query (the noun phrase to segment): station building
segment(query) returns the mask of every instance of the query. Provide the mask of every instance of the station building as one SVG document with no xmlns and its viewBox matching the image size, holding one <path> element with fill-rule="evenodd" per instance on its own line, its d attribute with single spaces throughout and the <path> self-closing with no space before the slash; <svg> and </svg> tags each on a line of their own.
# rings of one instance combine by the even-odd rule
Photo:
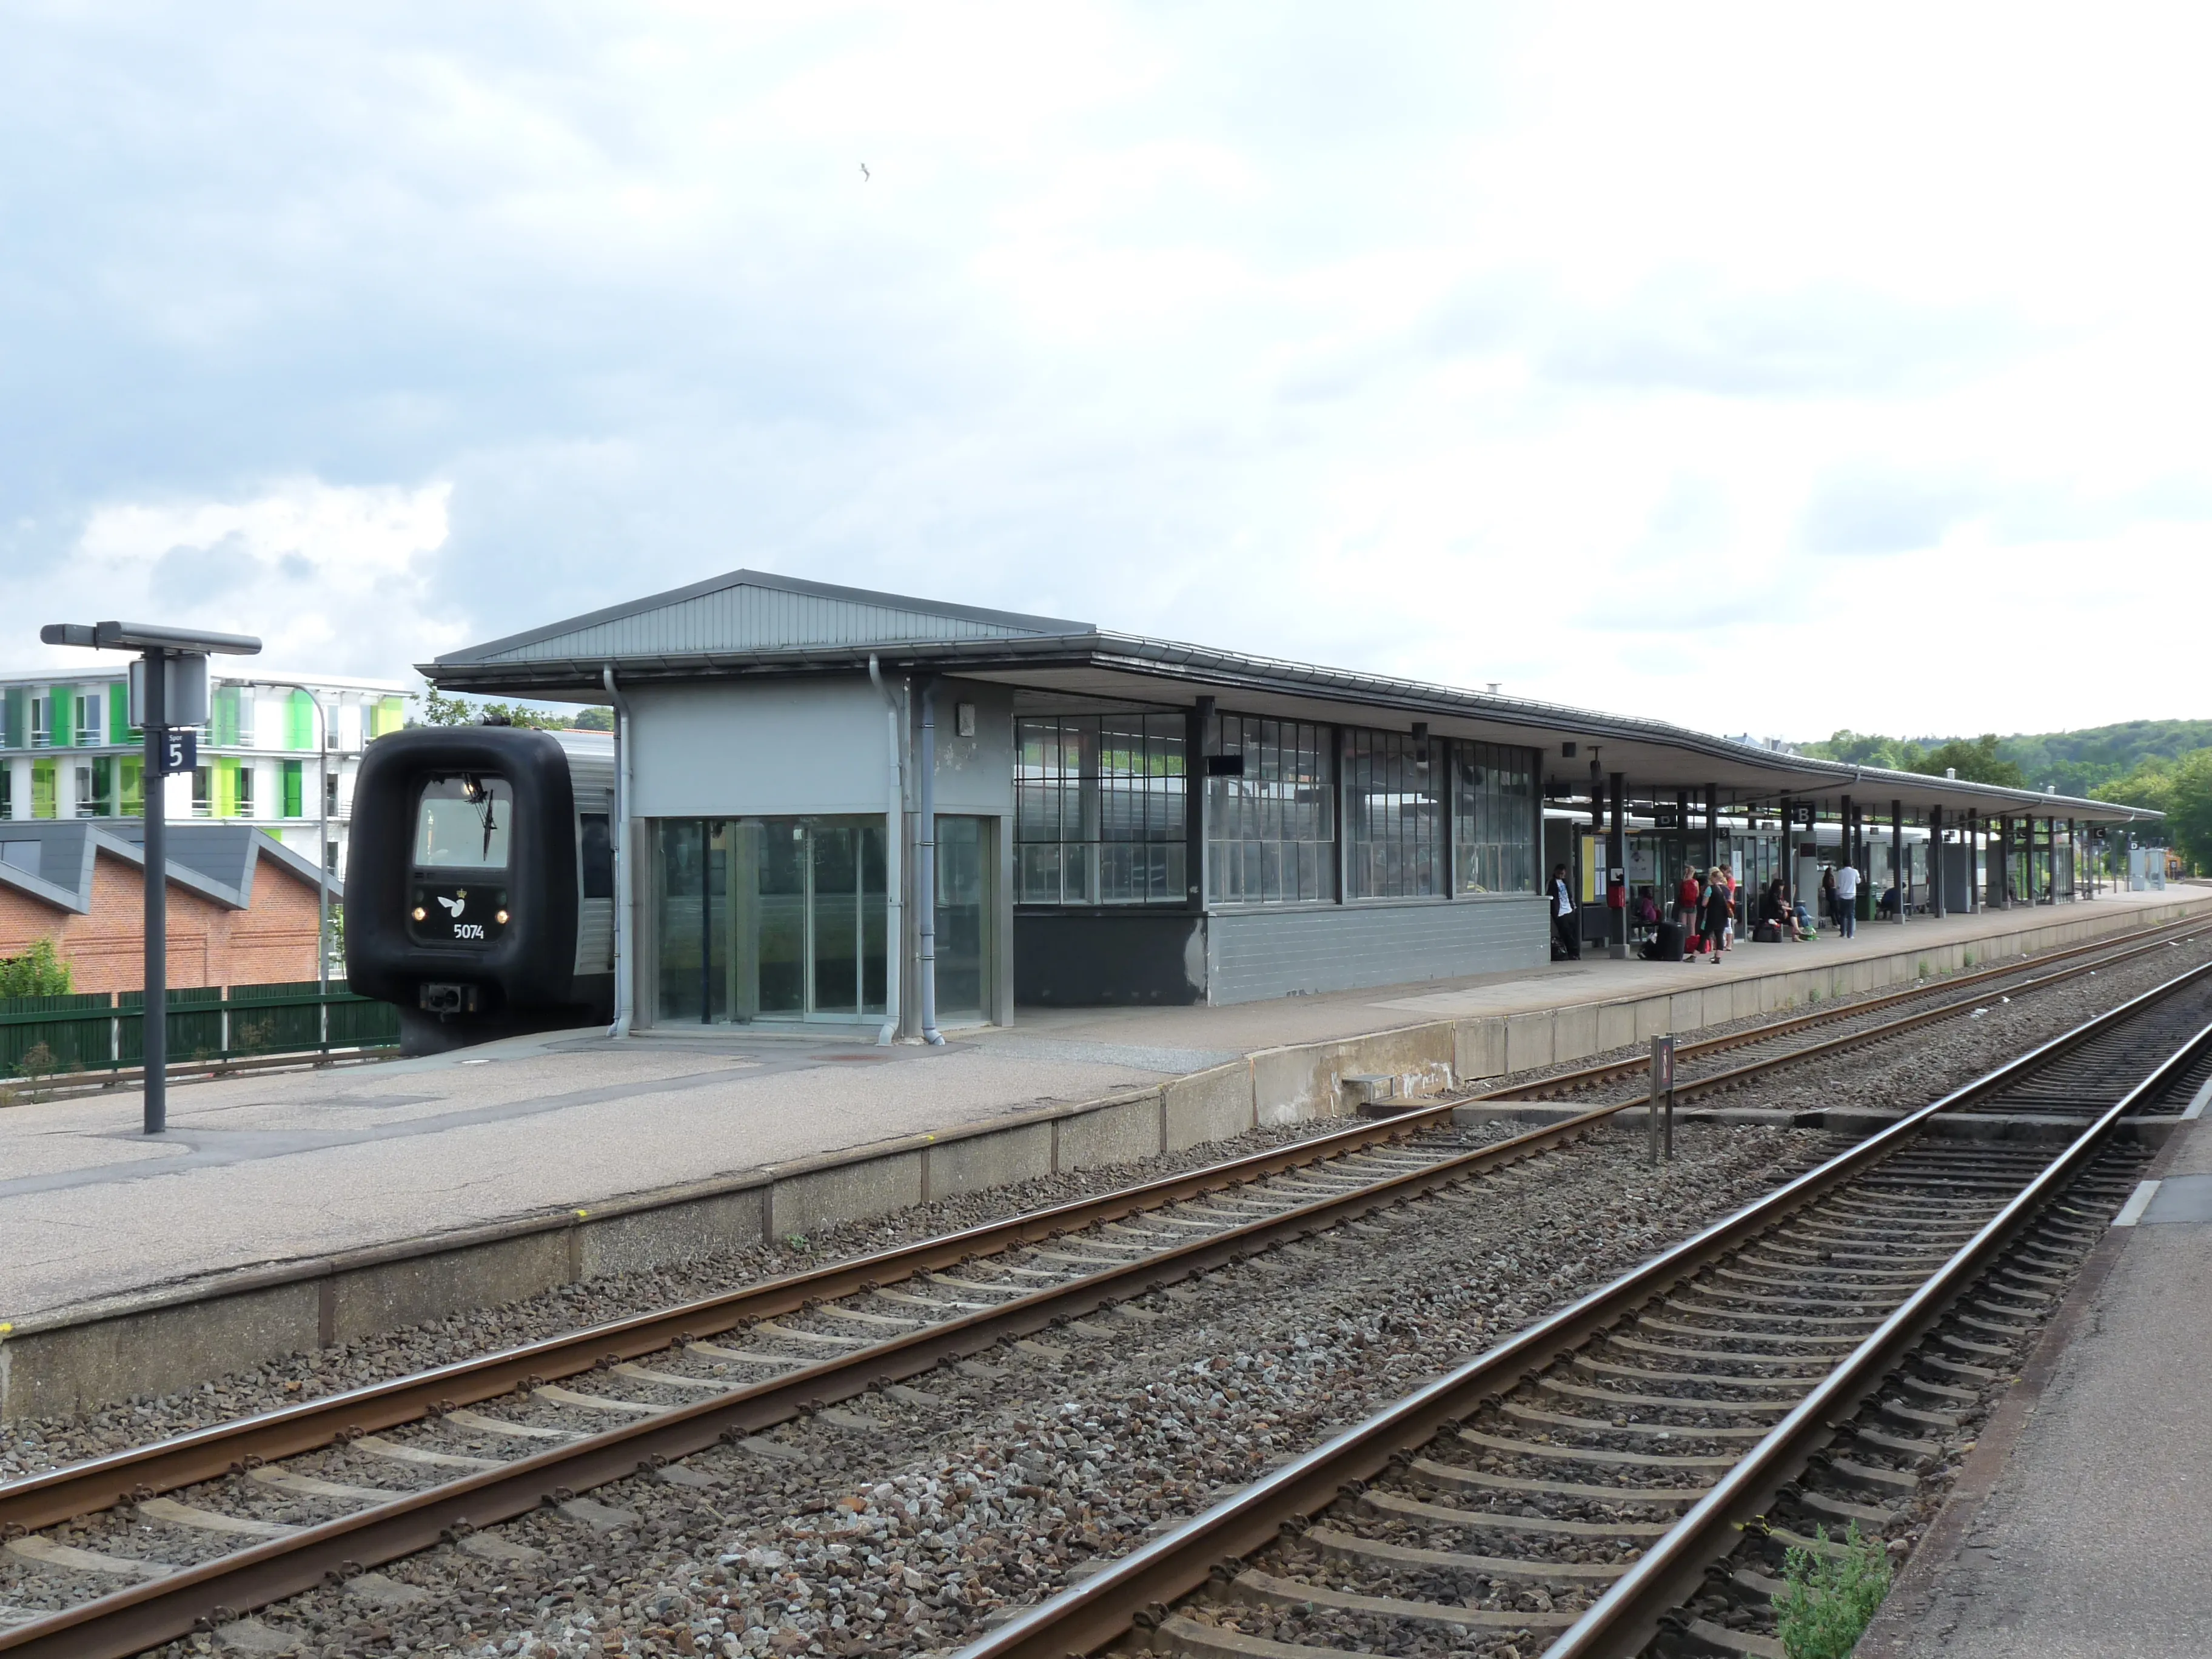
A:
<svg viewBox="0 0 2212 1659">
<path fill-rule="evenodd" d="M 1778 872 L 1800 884 L 1841 858 L 1867 874 L 1867 909 L 1890 893 L 1901 915 L 2080 898 L 2094 878 L 2087 852 L 2157 815 L 2113 805 L 1820 761 L 1662 723 L 1114 633 L 1091 623 L 852 589 L 743 570 L 444 655 L 420 670 L 444 690 L 614 705 L 622 783 L 617 840 L 628 842 L 630 1003 L 637 1026 L 828 1022 L 920 1033 L 921 914 L 931 916 L 939 1025 L 1012 1023 L 1018 1005 L 1224 1003 L 1528 969 L 1551 957 L 1547 872 L 1566 862 L 1592 950 L 1627 954 L 1629 900 L 1646 885 L 1663 902 L 1685 865 L 1725 864 L 1753 888 Z"/>
</svg>

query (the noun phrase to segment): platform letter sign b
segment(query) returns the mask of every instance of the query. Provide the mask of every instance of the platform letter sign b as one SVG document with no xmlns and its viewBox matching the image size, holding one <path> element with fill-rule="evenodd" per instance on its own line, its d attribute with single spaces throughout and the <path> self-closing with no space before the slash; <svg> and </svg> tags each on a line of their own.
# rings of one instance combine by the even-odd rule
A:
<svg viewBox="0 0 2212 1659">
<path fill-rule="evenodd" d="M 161 769 L 164 775 L 191 774 L 197 768 L 197 732 L 190 729 L 170 728 L 164 732 Z"/>
</svg>

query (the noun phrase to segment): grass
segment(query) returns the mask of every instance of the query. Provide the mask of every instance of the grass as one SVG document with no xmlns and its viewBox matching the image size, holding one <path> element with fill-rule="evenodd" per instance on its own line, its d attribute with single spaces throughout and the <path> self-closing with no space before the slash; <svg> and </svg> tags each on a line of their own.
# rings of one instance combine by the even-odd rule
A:
<svg viewBox="0 0 2212 1659">
<path fill-rule="evenodd" d="M 1881 1540 L 1863 1538 L 1855 1522 L 1847 1528 L 1840 1556 L 1791 1547 L 1785 1556 L 1784 1589 L 1773 1598 L 1778 1633 L 1789 1659 L 1847 1659 L 1888 1591 L 1892 1570 Z M 1825 1545 L 1828 1540 L 1825 1527 L 1815 1527 L 1815 1540 Z"/>
</svg>

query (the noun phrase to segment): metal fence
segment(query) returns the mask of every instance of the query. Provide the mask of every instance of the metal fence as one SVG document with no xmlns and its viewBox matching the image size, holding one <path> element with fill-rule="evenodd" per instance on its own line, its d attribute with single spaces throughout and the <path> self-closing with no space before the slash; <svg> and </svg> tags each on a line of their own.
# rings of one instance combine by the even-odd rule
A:
<svg viewBox="0 0 2212 1659">
<path fill-rule="evenodd" d="M 343 981 L 333 981 L 325 996 L 315 981 L 169 989 L 167 995 L 167 1029 L 170 1065 L 205 1064 L 258 1057 L 397 1046 L 400 1037 L 396 1006 L 349 993 Z M 0 1079 L 59 1078 L 138 1066 L 143 1060 L 143 993 L 131 992 L 0 999 Z"/>
</svg>

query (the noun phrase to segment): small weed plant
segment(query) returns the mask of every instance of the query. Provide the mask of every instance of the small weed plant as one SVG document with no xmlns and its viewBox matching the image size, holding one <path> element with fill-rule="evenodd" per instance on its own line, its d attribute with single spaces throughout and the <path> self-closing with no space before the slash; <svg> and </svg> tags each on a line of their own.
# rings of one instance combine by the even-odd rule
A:
<svg viewBox="0 0 2212 1659">
<path fill-rule="evenodd" d="M 52 1049 L 42 1040 L 32 1045 L 21 1057 L 18 1063 L 20 1072 L 31 1085 L 33 1099 L 41 1098 L 38 1091 L 44 1082 L 52 1077 L 57 1068 L 57 1060 Z"/>
<path fill-rule="evenodd" d="M 1847 1528 L 1840 1556 L 1791 1546 L 1785 1556 L 1784 1589 L 1773 1598 L 1778 1633 L 1789 1659 L 1847 1659 L 1887 1594 L 1892 1578 L 1889 1563 L 1881 1540 L 1862 1537 L 1855 1522 Z M 1815 1528 L 1816 1541 L 1828 1542 L 1826 1528 Z"/>
<path fill-rule="evenodd" d="M 42 938 L 34 941 L 27 951 L 13 957 L 0 957 L 0 998 L 60 996 L 71 993 L 71 968 L 59 958 L 52 940 Z"/>
</svg>

